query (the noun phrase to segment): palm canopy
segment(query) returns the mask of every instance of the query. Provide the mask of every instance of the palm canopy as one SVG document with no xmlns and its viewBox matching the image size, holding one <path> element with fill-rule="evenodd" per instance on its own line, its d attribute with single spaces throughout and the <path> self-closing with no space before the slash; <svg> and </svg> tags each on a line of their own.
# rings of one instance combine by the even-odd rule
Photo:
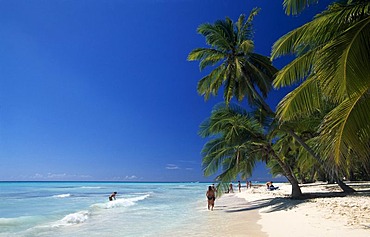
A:
<svg viewBox="0 0 370 237">
<path fill-rule="evenodd" d="M 198 93 L 202 95 L 207 99 L 212 95 L 216 95 L 223 84 L 224 87 L 224 98 L 227 105 L 233 97 L 240 101 L 246 96 L 250 105 L 262 105 L 266 111 L 271 112 L 271 110 L 264 101 L 262 97 L 266 97 L 268 93 L 272 88 L 271 84 L 274 74 L 278 71 L 272 65 L 268 57 L 263 56 L 253 52 L 254 46 L 252 39 L 253 34 L 252 27 L 252 21 L 259 11 L 256 7 L 251 12 L 248 18 L 242 14 L 235 23 L 231 19 L 219 20 L 212 24 L 208 23 L 200 25 L 196 31 L 204 36 L 209 48 L 199 48 L 192 50 L 188 56 L 189 61 L 200 60 L 199 66 L 201 70 L 209 66 L 213 67 L 213 70 L 199 81 L 197 87 Z M 262 94 L 262 96 L 257 92 L 256 87 Z"/>
<path fill-rule="evenodd" d="M 210 117 L 201 124 L 199 134 L 204 138 L 209 138 L 208 142 L 203 146 L 202 152 L 203 162 L 202 160 L 204 174 L 207 176 L 214 174 L 221 169 L 221 174 L 215 178 L 222 183 L 228 182 L 234 179 L 239 175 L 243 178 L 250 176 L 256 161 L 261 160 L 266 161 L 270 158 L 275 159 L 281 168 L 282 173 L 292 183 L 292 197 L 298 197 L 302 194 L 297 181 L 288 165 L 276 154 L 266 133 L 264 126 L 259 120 L 253 117 L 259 113 L 248 112 L 239 106 L 234 104 L 227 105 L 222 104 L 215 107 Z"/>
<path fill-rule="evenodd" d="M 265 138 L 262 125 L 243 109 L 239 106 L 232 104 L 228 106 L 222 103 L 214 108 L 210 117 L 203 122 L 200 127 L 199 134 L 204 138 L 211 138 L 204 146 L 202 150 L 203 162 L 203 170 L 205 175 L 209 176 L 215 173 L 221 168 L 223 172 L 215 178 L 222 182 L 227 182 L 236 178 L 239 173 L 244 177 L 250 176 L 256 161 L 262 157 L 261 145 L 265 142 Z"/>
<path fill-rule="evenodd" d="M 279 39 L 274 45 L 272 51 L 272 59 L 287 54 L 295 54 L 297 57 L 277 74 L 274 84 L 276 88 L 283 86 L 295 84 L 304 81 L 301 85 L 286 96 L 280 103 L 277 110 L 277 115 L 281 122 L 299 119 L 303 116 L 309 116 L 317 110 L 321 110 L 326 101 L 333 103 L 337 106 L 326 115 L 322 122 L 320 130 L 321 146 L 317 147 L 324 155 L 333 157 L 338 164 L 351 149 L 357 156 L 366 160 L 369 159 L 370 126 L 368 122 L 370 114 L 370 0 L 353 0 L 352 1 L 331 4 L 326 11 L 318 15 L 310 22 L 290 32 Z"/>
</svg>

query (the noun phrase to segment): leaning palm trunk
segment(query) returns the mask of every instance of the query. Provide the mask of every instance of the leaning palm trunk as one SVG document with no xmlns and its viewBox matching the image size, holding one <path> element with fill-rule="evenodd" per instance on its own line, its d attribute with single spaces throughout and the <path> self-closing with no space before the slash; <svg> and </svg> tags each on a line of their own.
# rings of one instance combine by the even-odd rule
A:
<svg viewBox="0 0 370 237">
<path fill-rule="evenodd" d="M 318 155 L 304 142 L 293 130 L 289 129 L 288 132 L 307 152 L 309 152 L 310 155 L 317 160 L 326 171 L 328 171 L 328 170 L 325 165 L 324 165 L 320 156 Z M 336 171 L 333 175 L 333 178 L 342 190 L 346 193 L 351 193 L 355 192 L 355 190 L 344 183 L 339 177 L 338 173 Z"/>
<path fill-rule="evenodd" d="M 288 180 L 292 186 L 292 190 L 291 197 L 294 199 L 298 199 L 302 197 L 302 193 L 297 179 L 294 176 L 289 166 L 284 162 L 280 159 L 280 158 L 270 146 L 270 150 L 273 157 L 278 163 L 279 165 L 282 169 L 284 173 L 284 175 Z"/>
</svg>

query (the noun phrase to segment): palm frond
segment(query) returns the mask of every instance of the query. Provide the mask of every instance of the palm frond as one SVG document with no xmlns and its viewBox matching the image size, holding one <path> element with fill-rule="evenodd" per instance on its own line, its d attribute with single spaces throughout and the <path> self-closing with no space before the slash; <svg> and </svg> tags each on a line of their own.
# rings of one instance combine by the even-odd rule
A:
<svg viewBox="0 0 370 237">
<path fill-rule="evenodd" d="M 260 70 L 270 77 L 270 82 L 272 79 L 278 71 L 278 69 L 272 65 L 270 58 L 263 55 L 256 53 L 252 52 L 247 56 L 249 56 L 249 60 Z"/>
<path fill-rule="evenodd" d="M 251 24 L 252 20 L 253 22 L 254 17 L 258 15 L 258 14 L 261 9 L 262 8 L 258 8 L 256 7 L 252 9 L 249 16 L 248 15 L 247 23 L 250 24 Z"/>
<path fill-rule="evenodd" d="M 232 104 L 228 107 L 223 103 L 216 106 L 213 110 L 210 117 L 203 122 L 200 127 L 199 134 L 205 138 L 211 138 L 205 145 L 202 150 L 203 163 L 203 170 L 205 175 L 208 176 L 215 173 L 220 169 L 224 172 L 221 176 L 225 178 L 234 175 L 236 171 L 246 174 L 251 172 L 255 163 L 255 159 L 259 159 L 259 151 L 253 148 L 258 144 L 260 139 L 263 139 L 263 130 L 259 123 L 249 115 L 247 111 L 238 105 Z"/>
<path fill-rule="evenodd" d="M 204 36 L 205 36 L 206 42 L 207 44 L 217 48 L 224 51 L 227 51 L 232 49 L 232 44 L 230 44 L 230 40 L 228 38 L 228 33 L 224 31 L 223 30 L 222 22 L 218 20 L 215 24 L 211 24 L 207 23 L 203 24 L 198 27 L 197 31 Z"/>
<path fill-rule="evenodd" d="M 312 50 L 297 58 L 280 70 L 277 74 L 273 82 L 273 87 L 278 88 L 293 85 L 300 82 L 304 79 L 310 74 L 312 65 L 313 65 L 313 61 L 316 53 L 316 51 Z"/>
<path fill-rule="evenodd" d="M 348 154 L 348 149 L 352 149 L 359 157 L 364 159 L 368 154 L 370 143 L 370 128 L 368 120 L 370 116 L 370 89 L 362 91 L 362 94 L 356 93 L 357 97 L 353 96 L 345 100 L 325 117 L 320 133 L 321 132 L 320 136 L 323 142 L 320 148 L 327 156 L 332 156 L 335 162 L 339 164 L 343 158 Z M 329 146 L 324 146 L 324 144 L 332 144 Z"/>
<path fill-rule="evenodd" d="M 369 42 L 370 34 L 370 16 L 352 26 L 339 37 L 334 40 L 320 51 L 320 54 L 318 62 L 314 68 L 322 83 L 324 93 L 329 95 L 336 101 L 341 101 L 354 92 L 359 91 L 370 86 L 370 77 L 368 76 L 370 72 L 370 46 Z"/>
<path fill-rule="evenodd" d="M 321 100 L 322 100 L 320 91 L 315 77 L 311 76 L 305 81 L 297 88 L 291 92 L 282 99 L 278 105 L 277 110 L 277 116 L 280 121 L 288 121 L 311 115 L 321 106 Z"/>
<path fill-rule="evenodd" d="M 241 42 L 240 41 L 239 48 L 242 52 L 244 54 L 251 54 L 249 53 L 253 52 L 254 48 L 254 44 L 252 40 L 245 40 Z"/>
<path fill-rule="evenodd" d="M 300 13 L 303 10 L 310 5 L 318 2 L 318 0 L 284 0 L 283 5 L 286 14 L 289 15 L 296 15 Z"/>
<path fill-rule="evenodd" d="M 225 77 L 225 66 L 226 65 L 222 64 L 221 65 L 214 69 L 211 73 L 204 77 L 199 81 L 197 86 L 197 90 L 200 95 L 204 96 L 206 100 L 209 99 L 209 98 L 211 94 L 216 95 Z"/>
<path fill-rule="evenodd" d="M 192 61 L 199 60 L 200 62 L 199 66 L 201 71 L 206 67 L 209 66 L 214 66 L 225 58 L 225 54 L 215 49 L 203 48 L 197 48 L 190 52 L 187 59 L 188 61 Z"/>
<path fill-rule="evenodd" d="M 271 54 L 271 60 L 273 60 L 280 57 L 281 56 L 286 55 L 293 54 L 297 51 L 295 50 L 298 46 L 303 44 L 300 41 L 303 35 L 303 33 L 306 29 L 307 28 L 307 24 L 304 25 L 294 30 L 293 30 L 281 37 L 273 44 Z"/>
</svg>

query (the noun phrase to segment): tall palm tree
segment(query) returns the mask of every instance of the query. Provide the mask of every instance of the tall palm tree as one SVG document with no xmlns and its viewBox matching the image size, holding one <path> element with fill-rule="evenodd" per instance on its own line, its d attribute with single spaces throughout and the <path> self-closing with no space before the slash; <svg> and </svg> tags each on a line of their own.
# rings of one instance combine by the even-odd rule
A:
<svg viewBox="0 0 370 237">
<path fill-rule="evenodd" d="M 316 111 L 322 109 L 325 100 L 337 105 L 324 118 L 319 129 L 320 137 L 320 143 L 316 148 L 316 152 L 332 158 L 336 166 L 344 166 L 350 150 L 354 152 L 352 154 L 364 162 L 370 162 L 370 125 L 368 121 L 370 114 L 370 9 L 370 0 L 352 0 L 350 1 L 331 4 L 326 11 L 318 15 L 310 22 L 290 32 L 282 37 L 274 44 L 272 52 L 272 59 L 287 54 L 296 54 L 296 58 L 279 72 L 273 84 L 276 88 L 303 82 L 293 91 L 286 96 L 280 103 L 277 110 L 277 115 L 280 121 L 290 121 L 299 119 L 303 116 L 309 116 Z"/>
<path fill-rule="evenodd" d="M 187 58 L 191 61 L 199 60 L 201 70 L 209 66 L 217 66 L 209 74 L 201 79 L 198 83 L 198 92 L 202 95 L 204 95 L 207 100 L 211 94 L 216 95 L 222 84 L 224 84 L 224 98 L 227 104 L 228 104 L 234 95 L 240 102 L 246 95 L 251 106 L 255 105 L 263 108 L 271 117 L 276 115 L 263 99 L 271 89 L 271 84 L 277 69 L 273 67 L 268 57 L 253 53 L 252 28 L 252 19 L 256 16 L 260 9 L 254 8 L 247 19 L 245 15 L 241 15 L 235 24 L 228 18 L 224 21 L 219 20 L 212 24 L 203 24 L 198 28 L 198 32 L 205 36 L 206 41 L 210 48 L 198 48 L 192 51 Z M 292 136 L 315 157 L 314 152 L 289 128 L 286 132 Z M 256 85 L 262 94 L 262 97 L 257 90 Z"/>
<path fill-rule="evenodd" d="M 260 9 L 254 8 L 247 19 L 245 15 L 241 15 L 235 23 L 230 19 L 219 20 L 212 24 L 207 23 L 199 26 L 197 31 L 205 37 L 207 44 L 211 47 L 207 48 L 199 48 L 192 50 L 188 56 L 189 61 L 200 60 L 200 69 L 202 70 L 208 66 L 216 66 L 211 72 L 199 81 L 197 89 L 199 94 L 204 95 L 206 100 L 212 95 L 216 95 L 223 84 L 224 86 L 224 98 L 227 104 L 234 96 L 239 102 L 246 96 L 250 105 L 262 106 L 268 113 L 273 113 L 271 109 L 265 102 L 263 98 L 267 96 L 272 87 L 271 85 L 273 76 L 278 70 L 273 67 L 269 58 L 253 52 L 254 46 L 252 39 L 253 34 L 252 23 L 253 18 L 256 16 Z M 262 96 L 258 93 L 257 88 L 261 92 Z"/>
<path fill-rule="evenodd" d="M 250 105 L 254 105 L 260 107 L 272 117 L 275 115 L 271 108 L 264 101 L 263 96 L 266 96 L 271 88 L 271 82 L 275 72 L 278 71 L 271 64 L 270 60 L 266 57 L 253 53 L 253 41 L 251 40 L 252 32 L 252 21 L 255 15 L 258 13 L 259 9 L 253 9 L 248 18 L 243 15 L 241 15 L 235 24 L 228 18 L 224 21 L 218 21 L 214 24 L 203 24 L 198 28 L 198 32 L 205 36 L 207 44 L 211 46 L 210 48 L 199 48 L 192 51 L 188 57 L 189 61 L 200 60 L 200 70 L 212 65 L 216 68 L 212 72 L 200 80 L 198 84 L 198 92 L 202 95 L 204 95 L 207 100 L 211 94 L 216 95 L 222 84 L 224 84 L 224 97 L 227 105 L 234 95 L 238 100 L 242 100 L 246 95 Z M 318 157 L 306 143 L 290 129 L 285 130 L 292 136 L 313 156 Z M 258 89 L 262 93 L 262 97 L 259 93 Z"/>
<path fill-rule="evenodd" d="M 268 160 L 270 156 L 281 168 L 282 172 L 292 185 L 292 198 L 299 198 L 302 194 L 298 182 L 288 164 L 285 163 L 274 150 L 271 142 L 265 132 L 264 125 L 250 113 L 249 113 L 239 106 L 233 104 L 228 106 L 221 104 L 214 108 L 210 117 L 201 124 L 199 133 L 202 137 L 211 139 L 205 145 L 202 151 L 203 161 L 203 169 L 206 176 L 214 174 L 221 168 L 223 172 L 215 178 L 222 182 L 228 182 L 236 178 L 238 174 L 242 173 L 246 176 L 250 175 L 257 160 Z"/>
</svg>

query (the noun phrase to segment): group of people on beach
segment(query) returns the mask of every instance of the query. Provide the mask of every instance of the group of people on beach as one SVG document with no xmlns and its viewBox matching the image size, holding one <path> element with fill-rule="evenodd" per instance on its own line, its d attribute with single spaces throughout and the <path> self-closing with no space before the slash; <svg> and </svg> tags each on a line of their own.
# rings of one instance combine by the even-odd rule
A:
<svg viewBox="0 0 370 237">
<path fill-rule="evenodd" d="M 215 202 L 217 189 L 216 188 L 213 183 L 210 187 L 209 185 L 207 190 L 206 193 L 206 194 L 208 205 L 208 210 L 213 210 Z M 225 193 L 234 193 L 233 185 L 234 184 L 230 183 Z M 247 180 L 246 183 L 246 188 L 252 188 L 252 182 Z M 238 181 L 238 191 L 241 192 L 241 190 L 242 186 L 240 181 Z"/>
</svg>

